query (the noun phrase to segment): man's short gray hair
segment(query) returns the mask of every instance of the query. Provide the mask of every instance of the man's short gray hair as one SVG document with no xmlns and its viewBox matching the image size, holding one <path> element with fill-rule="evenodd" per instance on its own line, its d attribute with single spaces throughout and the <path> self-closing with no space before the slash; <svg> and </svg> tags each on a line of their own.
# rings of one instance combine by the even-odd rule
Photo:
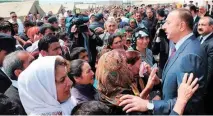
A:
<svg viewBox="0 0 213 116">
<path fill-rule="evenodd" d="M 209 25 L 213 25 L 213 19 L 211 17 L 207 17 L 209 18 Z"/>
<path fill-rule="evenodd" d="M 24 62 L 22 61 L 21 60 L 18 56 L 18 54 L 23 53 L 28 53 L 25 51 L 16 51 L 11 53 L 6 56 L 3 62 L 3 67 L 4 71 L 9 78 L 13 80 L 17 80 L 18 77 L 14 74 L 14 71 L 17 69 L 21 69 L 22 71 Z"/>
</svg>

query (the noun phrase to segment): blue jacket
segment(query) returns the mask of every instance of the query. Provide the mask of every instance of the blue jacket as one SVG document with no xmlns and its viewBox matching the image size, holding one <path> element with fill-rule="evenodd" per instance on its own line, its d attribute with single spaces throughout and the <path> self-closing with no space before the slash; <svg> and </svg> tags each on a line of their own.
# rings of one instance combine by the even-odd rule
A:
<svg viewBox="0 0 213 116">
<path fill-rule="evenodd" d="M 154 105 L 154 114 L 158 114 L 169 115 L 172 110 L 175 104 L 177 98 L 178 88 L 182 81 L 182 80 L 184 73 L 193 73 L 195 77 L 199 78 L 199 89 L 197 90 L 189 101 L 185 109 L 184 114 L 194 114 L 192 115 L 198 114 L 202 114 L 204 113 L 203 104 L 203 98 L 206 79 L 206 71 L 207 69 L 206 64 L 207 58 L 205 53 L 201 48 L 200 43 L 198 39 L 197 40 L 193 34 L 192 36 L 187 39 L 180 47 L 176 52 L 174 56 L 166 63 L 163 71 L 162 80 L 162 91 L 163 93 L 162 100 L 158 101 L 153 101 Z"/>
</svg>

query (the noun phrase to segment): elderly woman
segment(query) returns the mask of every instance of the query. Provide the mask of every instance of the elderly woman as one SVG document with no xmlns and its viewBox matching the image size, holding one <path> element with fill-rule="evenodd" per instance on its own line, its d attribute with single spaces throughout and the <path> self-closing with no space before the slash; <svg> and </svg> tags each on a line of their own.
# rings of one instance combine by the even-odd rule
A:
<svg viewBox="0 0 213 116">
<path fill-rule="evenodd" d="M 19 91 L 20 98 L 25 110 L 28 115 L 70 115 L 73 107 L 70 97 L 71 96 L 70 89 L 72 85 L 72 83 L 67 75 L 67 66 L 66 62 L 62 57 L 58 56 L 46 56 L 48 57 L 43 57 L 38 59 L 31 63 L 31 65 L 25 70 L 21 73 L 18 79 L 18 83 Z"/>
<path fill-rule="evenodd" d="M 118 27 L 116 21 L 111 21 L 113 20 L 109 21 L 106 21 L 104 25 L 105 25 L 105 32 L 99 36 L 102 40 L 104 43 L 104 45 L 106 45 L 108 40 L 108 37 L 113 34 L 114 34 L 116 30 Z"/>
<path fill-rule="evenodd" d="M 98 86 L 97 88 L 100 93 L 100 101 L 104 102 L 105 103 L 112 108 L 113 112 L 114 110 L 113 114 L 126 114 L 122 111 L 122 107 L 118 107 L 119 102 L 119 97 L 120 97 L 124 94 L 140 95 L 139 94 L 139 92 L 136 86 L 137 85 L 132 84 L 133 78 L 133 76 L 129 69 L 128 69 L 126 61 L 125 51 L 117 50 L 113 50 L 102 55 L 99 60 L 96 72 L 96 77 L 98 81 Z"/>
</svg>

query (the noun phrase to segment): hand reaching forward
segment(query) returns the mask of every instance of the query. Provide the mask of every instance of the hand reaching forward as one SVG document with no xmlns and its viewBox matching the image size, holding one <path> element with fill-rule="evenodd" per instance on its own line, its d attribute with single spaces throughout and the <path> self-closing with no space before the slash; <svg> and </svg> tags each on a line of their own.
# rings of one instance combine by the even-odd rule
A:
<svg viewBox="0 0 213 116">
<path fill-rule="evenodd" d="M 178 100 L 180 100 L 185 103 L 189 102 L 188 101 L 192 96 L 197 89 L 198 89 L 199 85 L 198 83 L 197 85 L 198 79 L 199 78 L 195 78 L 193 81 L 193 73 L 191 73 L 188 79 L 188 75 L 189 74 L 185 73 L 181 84 L 180 85 L 179 89 L 178 90 Z"/>
<path fill-rule="evenodd" d="M 138 111 L 143 112 L 148 110 L 147 108 L 148 100 L 141 99 L 140 97 L 131 95 L 125 95 L 120 98 L 121 104 L 120 102 L 119 106 L 124 106 L 123 110 L 127 112 L 127 113 L 135 111 Z"/>
</svg>

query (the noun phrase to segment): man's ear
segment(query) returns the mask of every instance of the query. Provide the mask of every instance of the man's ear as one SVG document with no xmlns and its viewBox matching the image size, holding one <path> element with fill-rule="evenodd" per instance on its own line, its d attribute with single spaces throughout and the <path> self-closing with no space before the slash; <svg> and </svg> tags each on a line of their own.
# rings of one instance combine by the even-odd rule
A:
<svg viewBox="0 0 213 116">
<path fill-rule="evenodd" d="M 47 52 L 43 50 L 41 50 L 40 53 L 42 56 L 47 56 Z"/>
<path fill-rule="evenodd" d="M 76 83 L 80 83 L 81 81 L 81 77 L 74 77 L 74 79 Z"/>
<path fill-rule="evenodd" d="M 17 69 L 14 71 L 15 76 L 18 78 L 18 77 L 22 71 L 23 70 Z"/>
</svg>

